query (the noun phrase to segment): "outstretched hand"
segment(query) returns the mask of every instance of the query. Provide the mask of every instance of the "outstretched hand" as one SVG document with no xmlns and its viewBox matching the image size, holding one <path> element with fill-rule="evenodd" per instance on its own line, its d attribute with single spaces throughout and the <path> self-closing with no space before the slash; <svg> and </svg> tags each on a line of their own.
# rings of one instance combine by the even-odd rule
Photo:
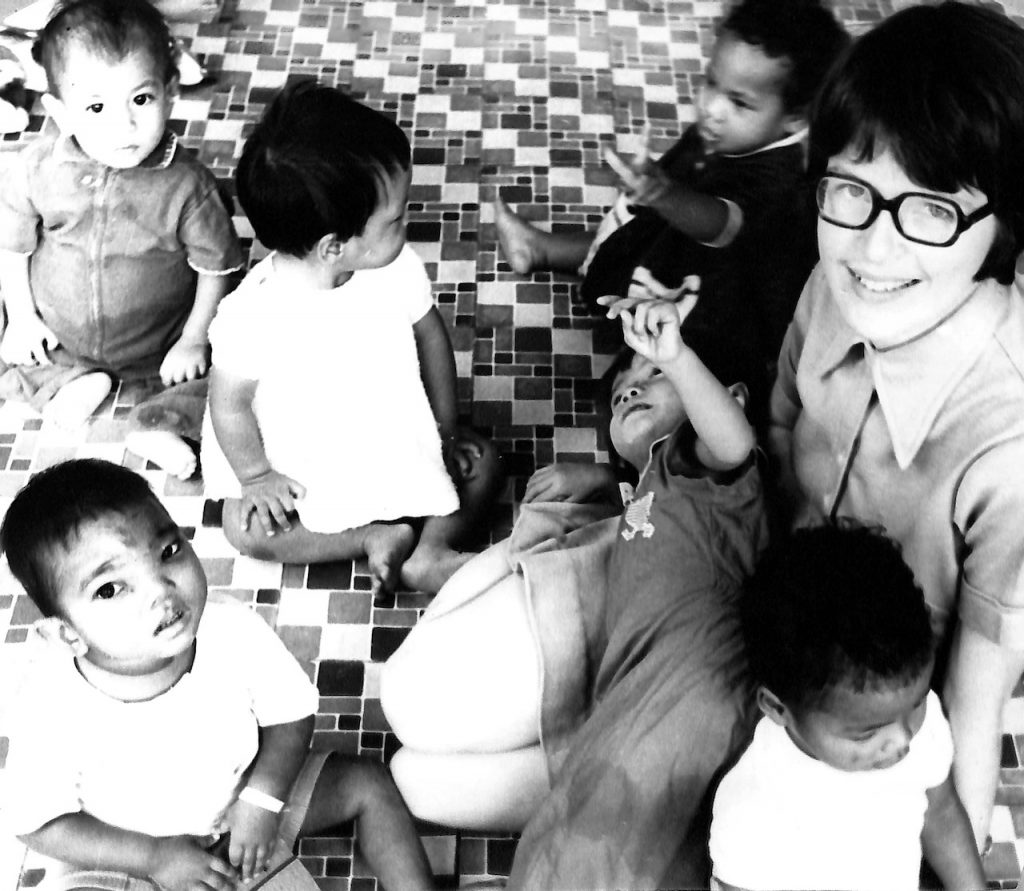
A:
<svg viewBox="0 0 1024 891">
<path fill-rule="evenodd" d="M 657 300 L 629 298 L 618 302 L 608 311 L 612 318 L 618 317 L 621 321 L 625 343 L 638 354 L 659 367 L 676 359 L 680 356 L 684 348 L 680 327 L 683 321 L 696 304 L 697 296 L 691 294 L 679 304 Z"/>
<path fill-rule="evenodd" d="M 651 206 L 663 197 L 672 186 L 672 181 L 661 167 L 651 159 L 649 146 L 650 136 L 650 126 L 645 125 L 641 138 L 642 142 L 640 152 L 631 160 L 624 160 L 613 149 L 605 148 L 603 155 L 606 162 L 618 176 L 621 189 L 632 203 L 645 206 Z"/>
</svg>

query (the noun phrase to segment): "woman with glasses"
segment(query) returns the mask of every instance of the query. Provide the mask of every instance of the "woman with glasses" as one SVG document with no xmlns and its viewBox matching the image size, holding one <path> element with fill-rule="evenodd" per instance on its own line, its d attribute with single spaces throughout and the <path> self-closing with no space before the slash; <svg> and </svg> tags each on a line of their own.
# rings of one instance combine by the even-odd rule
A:
<svg viewBox="0 0 1024 891">
<path fill-rule="evenodd" d="M 956 748 L 953 775 L 980 848 L 987 834 L 998 779 L 1002 710 L 1024 669 L 1024 301 L 1013 283 L 1015 257 L 1024 244 L 1024 32 L 996 11 L 949 2 L 901 11 L 861 38 L 827 80 L 811 120 L 811 170 L 817 177 L 819 263 L 807 283 L 783 345 L 771 408 L 770 448 L 779 465 L 780 489 L 794 525 L 843 515 L 881 526 L 897 541 L 925 592 L 938 640 L 937 686 L 949 715 Z"/>
</svg>

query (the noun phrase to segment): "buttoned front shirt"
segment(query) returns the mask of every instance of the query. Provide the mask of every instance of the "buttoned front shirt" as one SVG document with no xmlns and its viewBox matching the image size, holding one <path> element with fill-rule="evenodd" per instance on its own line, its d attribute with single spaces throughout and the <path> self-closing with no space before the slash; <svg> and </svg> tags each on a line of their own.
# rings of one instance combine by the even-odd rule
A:
<svg viewBox="0 0 1024 891">
<path fill-rule="evenodd" d="M 991 641 L 1014 648 L 1024 647 L 1024 303 L 1019 289 L 983 281 L 950 316 L 910 342 L 881 350 L 860 336 L 843 320 L 819 265 L 807 282 L 783 346 L 771 406 L 773 426 L 792 432 L 792 467 L 806 502 L 820 516 L 852 516 L 865 523 L 881 525 L 902 547 L 903 555 L 925 593 L 938 632 L 948 635 L 955 617 Z"/>
<path fill-rule="evenodd" d="M 30 256 L 30 284 L 38 313 L 74 358 L 128 376 L 156 372 L 166 351 L 176 342 L 195 299 L 196 273 L 226 274 L 242 266 L 242 253 L 228 213 L 219 196 L 213 175 L 177 143 L 175 135 L 169 131 L 151 155 L 135 168 L 109 168 L 86 155 L 73 139 L 50 131 L 28 144 L 5 168 L 0 185 L 0 248 Z"/>
</svg>

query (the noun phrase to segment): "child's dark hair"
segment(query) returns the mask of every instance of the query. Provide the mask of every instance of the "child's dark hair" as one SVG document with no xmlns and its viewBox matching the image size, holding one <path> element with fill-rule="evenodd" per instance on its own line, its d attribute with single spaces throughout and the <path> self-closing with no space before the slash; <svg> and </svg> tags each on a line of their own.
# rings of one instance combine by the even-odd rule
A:
<svg viewBox="0 0 1024 891">
<path fill-rule="evenodd" d="M 793 711 L 818 708 L 836 686 L 847 685 L 858 691 L 885 685 L 902 686 L 915 680 L 929 666 L 933 653 L 933 635 L 924 598 L 897 545 L 880 530 L 843 519 L 798 531 L 780 546 L 769 550 L 745 593 L 743 603 L 743 628 L 754 677 Z"/>
<path fill-rule="evenodd" d="M 45 70 L 50 92 L 59 97 L 69 46 L 76 44 L 85 46 L 89 51 L 118 62 L 134 52 L 144 52 L 150 57 L 156 71 L 166 85 L 177 73 L 178 52 L 163 16 L 146 0 L 71 0 L 60 4 L 33 45 L 33 57 Z"/>
<path fill-rule="evenodd" d="M 333 234 L 342 241 L 360 233 L 380 203 L 381 190 L 390 175 L 410 168 L 411 152 L 408 136 L 389 117 L 362 104 L 334 88 L 305 79 L 287 86 L 272 102 L 246 143 L 236 173 L 238 198 L 259 240 L 269 249 L 304 257 L 324 235 Z"/>
<path fill-rule="evenodd" d="M 5 554 L 12 573 L 45 617 L 60 613 L 52 568 L 55 549 L 65 547 L 84 524 L 111 515 L 121 515 L 159 502 L 146 480 L 131 470 L 100 459 L 79 459 L 59 463 L 34 475 L 13 500 L 0 527 L 0 552 Z"/>
<path fill-rule="evenodd" d="M 796 112 L 809 106 L 832 64 L 849 42 L 849 36 L 830 10 L 817 0 L 742 0 L 727 15 L 720 28 L 748 44 L 759 47 L 769 58 L 787 58 L 792 65 L 781 95 L 785 109 L 790 112 Z"/>
<path fill-rule="evenodd" d="M 1024 73 L 1024 31 L 998 11 L 956 2 L 908 8 L 890 17 L 857 40 L 843 60 L 829 75 L 811 115 L 810 172 L 816 179 L 825 172 L 828 159 L 850 148 L 857 160 L 867 161 L 889 149 L 909 177 L 923 188 L 953 193 L 967 186 L 985 193 L 1000 224 L 997 238 L 974 280 L 993 278 L 1004 284 L 1012 282 L 1015 258 L 1024 242 Z"/>
</svg>

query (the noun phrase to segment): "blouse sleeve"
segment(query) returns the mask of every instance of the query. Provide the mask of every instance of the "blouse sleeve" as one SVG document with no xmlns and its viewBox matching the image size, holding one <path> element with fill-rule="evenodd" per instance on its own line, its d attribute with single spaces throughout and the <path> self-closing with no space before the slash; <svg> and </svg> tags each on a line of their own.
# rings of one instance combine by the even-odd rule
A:
<svg viewBox="0 0 1024 891">
<path fill-rule="evenodd" d="M 1020 538 L 1020 523 L 1024 513 L 1024 440 L 1017 438 L 1001 444 L 981 455 L 964 474 L 956 499 L 954 520 L 963 537 L 963 569 L 958 609 L 960 620 L 992 642 L 1014 649 L 1024 649 L 1024 551 Z"/>
<path fill-rule="evenodd" d="M 244 262 L 241 247 L 230 216 L 219 194 L 214 176 L 204 169 L 200 173 L 195 191 L 185 206 L 183 216 L 179 224 L 179 237 L 185 249 L 190 267 L 200 274 L 224 275 L 240 269 Z"/>
</svg>

